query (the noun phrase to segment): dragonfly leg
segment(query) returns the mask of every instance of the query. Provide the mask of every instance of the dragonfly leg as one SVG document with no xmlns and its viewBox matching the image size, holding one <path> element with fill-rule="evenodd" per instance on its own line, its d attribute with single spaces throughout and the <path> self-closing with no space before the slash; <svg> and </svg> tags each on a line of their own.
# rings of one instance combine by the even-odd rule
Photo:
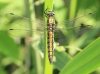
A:
<svg viewBox="0 0 100 74">
<path fill-rule="evenodd" d="M 48 7 L 47 9 L 46 7 L 46 10 L 44 12 L 45 16 L 48 17 L 47 14 Z"/>
</svg>

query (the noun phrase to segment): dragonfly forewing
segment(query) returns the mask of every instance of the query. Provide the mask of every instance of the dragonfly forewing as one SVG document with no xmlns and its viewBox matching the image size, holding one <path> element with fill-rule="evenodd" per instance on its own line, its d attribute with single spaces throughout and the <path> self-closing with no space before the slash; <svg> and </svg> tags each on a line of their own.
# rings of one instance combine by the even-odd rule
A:
<svg viewBox="0 0 100 74">
<path fill-rule="evenodd" d="M 95 16 L 96 15 L 92 13 L 88 13 L 88 14 L 81 15 L 73 19 L 67 19 L 69 20 L 57 22 L 58 26 L 57 24 L 58 29 L 60 27 L 61 29 L 61 26 L 63 30 L 64 29 L 66 28 L 66 29 L 79 28 L 83 25 L 80 24 L 84 24 L 84 26 L 91 27 L 93 26 L 90 24 L 90 23 Z"/>
<path fill-rule="evenodd" d="M 9 13 L 5 15 L 7 16 L 6 17 L 10 20 L 12 20 L 13 24 L 7 31 L 7 33 L 11 34 L 9 35 L 18 36 L 22 35 L 25 36 L 26 34 L 30 34 L 30 32 L 36 33 L 39 34 L 43 34 L 43 31 L 46 30 L 47 30 L 47 23 L 46 25 L 43 21 L 39 20 L 32 20 L 32 21 L 29 19 L 28 18 L 17 15 L 16 15 L 13 13 Z M 69 19 L 65 21 L 60 21 L 55 24 L 57 25 L 55 29 L 55 33 L 60 30 L 68 30 L 75 29 L 76 31 L 81 28 L 84 27 L 84 28 L 87 27 L 91 28 L 93 26 L 87 22 L 92 21 L 90 20 L 96 16 L 92 13 L 87 13 L 89 14 L 82 15 L 73 19 Z M 34 29 L 32 29 L 30 28 L 30 24 L 32 24 Z M 46 28 L 44 28 L 45 25 Z M 34 27 L 35 25 L 35 29 Z"/>
<path fill-rule="evenodd" d="M 44 25 L 43 21 L 37 20 L 33 20 L 31 21 L 30 19 L 16 15 L 12 13 L 8 13 L 7 15 L 6 13 L 6 18 L 9 18 L 7 19 L 12 20 L 12 24 L 8 30 L 7 29 L 7 33 L 13 36 L 21 36 L 19 35 L 24 36 L 26 36 L 24 35 L 31 33 L 29 32 L 37 33 L 38 31 L 38 35 L 40 33 L 41 34 L 44 30 Z M 34 29 L 31 29 L 31 25 L 29 24 L 35 25 L 33 27 Z M 35 27 L 36 28 L 34 28 L 34 27 Z"/>
</svg>

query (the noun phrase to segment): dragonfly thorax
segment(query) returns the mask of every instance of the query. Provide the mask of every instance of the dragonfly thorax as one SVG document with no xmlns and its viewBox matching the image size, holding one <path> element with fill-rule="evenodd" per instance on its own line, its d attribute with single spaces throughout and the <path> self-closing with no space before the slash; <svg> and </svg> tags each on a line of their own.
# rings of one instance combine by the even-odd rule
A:
<svg viewBox="0 0 100 74">
<path fill-rule="evenodd" d="M 52 11 L 48 11 L 46 14 L 48 18 L 49 17 L 54 16 L 56 14 Z"/>
</svg>

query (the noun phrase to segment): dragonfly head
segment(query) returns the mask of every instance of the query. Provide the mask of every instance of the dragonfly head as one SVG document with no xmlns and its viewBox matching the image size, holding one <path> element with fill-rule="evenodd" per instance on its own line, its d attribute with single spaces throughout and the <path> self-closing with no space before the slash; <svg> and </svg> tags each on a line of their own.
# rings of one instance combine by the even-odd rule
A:
<svg viewBox="0 0 100 74">
<path fill-rule="evenodd" d="M 54 16 L 56 14 L 52 11 L 48 11 L 46 14 L 48 18 L 49 17 Z"/>
</svg>

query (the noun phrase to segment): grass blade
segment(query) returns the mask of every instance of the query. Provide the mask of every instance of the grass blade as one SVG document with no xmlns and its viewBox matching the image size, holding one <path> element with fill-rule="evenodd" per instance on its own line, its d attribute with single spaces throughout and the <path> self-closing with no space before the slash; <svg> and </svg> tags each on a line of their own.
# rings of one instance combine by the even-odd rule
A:
<svg viewBox="0 0 100 74">
<path fill-rule="evenodd" d="M 45 58 L 43 59 L 45 59 L 44 68 L 44 74 L 52 74 L 53 70 L 52 63 L 51 65 L 48 58 L 48 54 L 47 43 L 47 33 L 45 29 L 44 34 L 44 43 L 45 53 L 44 54 Z M 45 0 L 45 3 L 44 10 L 45 8 L 44 12 L 46 9 L 51 10 L 53 9 L 53 0 Z M 45 15 L 44 13 L 44 17 L 45 21 L 44 19 L 45 23 L 47 19 L 46 20 Z"/>
<path fill-rule="evenodd" d="M 90 73 L 91 72 L 97 68 L 98 68 L 99 65 L 100 67 L 100 62 L 97 61 L 100 61 L 100 58 L 97 57 L 100 55 L 100 38 L 97 39 L 89 45 L 81 52 L 77 55 L 70 61 L 69 61 L 68 65 L 67 63 L 66 65 L 62 70 L 60 73 L 61 74 L 73 74 L 74 73 L 75 74 L 76 71 L 76 74 L 80 74 L 77 72 L 81 72 L 81 74 L 83 73 L 84 74 Z M 94 64 L 95 62 L 95 66 Z"/>
</svg>

